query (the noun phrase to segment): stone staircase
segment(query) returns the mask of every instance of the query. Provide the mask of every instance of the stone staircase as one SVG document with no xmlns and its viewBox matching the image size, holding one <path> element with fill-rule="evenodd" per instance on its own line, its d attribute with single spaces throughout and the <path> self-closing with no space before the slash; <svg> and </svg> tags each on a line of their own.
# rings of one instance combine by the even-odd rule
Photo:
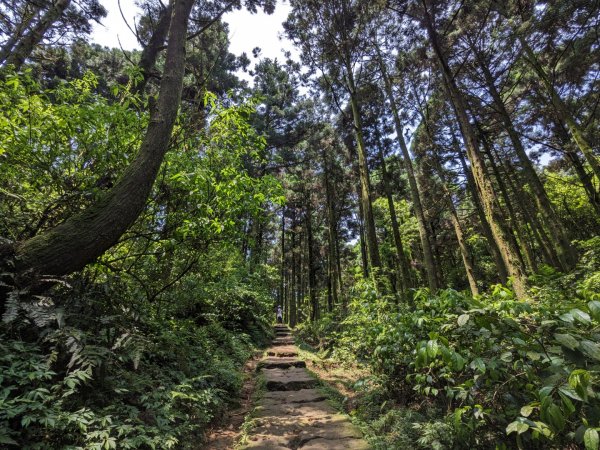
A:
<svg viewBox="0 0 600 450">
<path fill-rule="evenodd" d="M 266 392 L 259 401 L 255 410 L 253 427 L 249 434 L 248 443 L 241 448 L 248 449 L 276 450 L 285 449 L 320 450 L 364 450 L 370 448 L 357 428 L 352 425 L 347 416 L 339 413 L 326 401 L 326 396 L 317 389 L 320 383 L 307 372 L 305 362 L 298 358 L 298 351 L 290 330 L 286 325 L 276 325 L 273 346 L 267 350 L 267 356 L 256 366 L 265 379 Z"/>
</svg>

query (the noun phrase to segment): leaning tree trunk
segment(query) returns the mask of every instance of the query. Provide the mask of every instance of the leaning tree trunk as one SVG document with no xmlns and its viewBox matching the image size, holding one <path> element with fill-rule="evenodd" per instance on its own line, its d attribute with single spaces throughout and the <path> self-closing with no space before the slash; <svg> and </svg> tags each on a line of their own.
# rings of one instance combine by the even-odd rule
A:
<svg viewBox="0 0 600 450">
<path fill-rule="evenodd" d="M 480 152 L 478 138 L 469 119 L 465 101 L 459 90 L 441 47 L 438 34 L 434 27 L 433 19 L 427 9 L 427 4 L 423 1 L 424 23 L 431 44 L 442 72 L 445 87 L 454 109 L 466 145 L 467 155 L 471 163 L 476 184 L 480 193 L 485 212 L 492 228 L 492 231 L 512 280 L 515 293 L 519 299 L 525 299 L 527 295 L 527 279 L 525 270 L 518 256 L 518 248 L 511 242 L 508 230 L 502 214 L 500 205 L 491 181 L 486 173 L 484 158 Z"/>
<path fill-rule="evenodd" d="M 16 246 L 16 269 L 21 272 L 31 269 L 40 274 L 49 275 L 64 275 L 81 269 L 87 264 L 93 261 L 118 242 L 119 238 L 135 221 L 143 209 L 165 154 L 168 149 L 170 137 L 178 111 L 181 95 L 185 65 L 185 42 L 188 20 L 193 0 L 176 0 L 169 35 L 165 67 L 160 87 L 160 92 L 155 111 L 151 111 L 151 119 L 137 156 L 114 187 L 100 200 L 82 212 L 71 217 L 61 224 Z"/>
<path fill-rule="evenodd" d="M 0 50 L 0 64 L 4 62 L 8 58 L 16 44 L 31 25 L 34 19 L 38 15 L 40 8 L 38 5 L 29 4 L 26 9 L 30 7 L 33 9 L 28 12 L 24 11 L 22 19 L 18 26 L 15 28 L 13 33 L 2 46 Z"/>
<path fill-rule="evenodd" d="M 557 257 L 562 270 L 567 271 L 574 265 L 576 258 L 576 253 L 566 233 L 555 212 L 544 187 L 535 170 L 521 142 L 505 104 L 496 86 L 491 72 L 482 56 L 471 42 L 471 47 L 479 62 L 486 83 L 495 105 L 523 170 L 523 176 L 533 192 L 536 203 L 548 228 L 553 246 L 556 250 Z"/>
<path fill-rule="evenodd" d="M 4 61 L 6 65 L 13 65 L 15 70 L 19 70 L 25 61 L 31 54 L 36 46 L 42 41 L 45 35 L 52 26 L 60 17 L 69 6 L 72 0 L 57 0 L 46 12 L 40 19 L 14 46 L 12 51 Z"/>
<path fill-rule="evenodd" d="M 520 35 L 519 41 L 526 55 L 526 59 L 532 67 L 541 81 L 548 93 L 551 102 L 559 118 L 565 125 L 571 135 L 573 141 L 583 154 L 590 165 L 596 177 L 600 180 L 600 163 L 591 146 L 585 137 L 582 129 L 569 110 L 567 106 L 558 93 L 545 70 L 542 66 L 534 52 L 524 38 Z"/>
<path fill-rule="evenodd" d="M 465 234 L 462 226 L 452 197 L 452 193 L 448 185 L 448 181 L 437 154 L 431 158 L 440 179 L 442 188 L 450 215 L 453 227 L 458 244 L 470 289 L 473 296 L 479 295 L 479 289 L 477 285 L 477 280 L 475 272 L 474 258 L 469 248 L 465 238 Z"/>
<path fill-rule="evenodd" d="M 458 142 L 454 139 L 453 141 L 455 149 L 465 177 L 467 181 L 467 188 L 471 194 L 471 198 L 477 214 L 483 235 L 484 235 L 490 253 L 494 260 L 498 273 L 499 280 L 502 284 L 506 284 L 508 279 L 508 272 L 498 247 L 494 239 L 491 227 L 485 215 L 479 194 L 477 190 L 471 170 L 467 165 L 464 154 L 458 145 Z"/>
</svg>

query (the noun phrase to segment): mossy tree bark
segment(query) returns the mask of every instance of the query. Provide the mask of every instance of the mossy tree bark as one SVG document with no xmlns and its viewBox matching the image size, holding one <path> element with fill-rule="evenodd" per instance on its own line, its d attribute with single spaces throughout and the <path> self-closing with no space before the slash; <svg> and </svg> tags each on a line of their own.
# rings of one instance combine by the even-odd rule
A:
<svg viewBox="0 0 600 450">
<path fill-rule="evenodd" d="M 534 198 L 550 234 L 551 243 L 555 249 L 560 269 L 566 271 L 573 267 L 576 260 L 576 253 L 562 225 L 559 220 L 547 195 L 546 191 L 525 150 L 504 102 L 496 86 L 494 78 L 482 55 L 471 41 L 471 48 L 476 56 L 488 89 L 505 130 L 508 135 L 521 167 L 524 178 L 534 194 Z"/>
<path fill-rule="evenodd" d="M 442 73 L 445 88 L 455 112 L 467 150 L 467 156 L 470 161 L 475 181 L 480 194 L 486 216 L 491 226 L 494 238 L 499 248 L 508 271 L 512 278 L 513 286 L 516 296 L 520 299 L 525 299 L 527 295 L 527 281 L 526 272 L 520 259 L 518 249 L 510 239 L 509 233 L 492 182 L 486 174 L 484 156 L 480 153 L 478 137 L 469 119 L 466 103 L 458 88 L 439 41 L 439 37 L 435 28 L 434 21 L 427 8 L 427 3 L 423 0 L 423 23 L 426 29 L 430 44 L 434 52 Z"/>
<path fill-rule="evenodd" d="M 369 260 L 369 264 L 371 268 L 380 268 L 381 264 L 371 199 L 371 189 L 370 178 L 367 163 L 367 157 L 366 148 L 363 135 L 362 122 L 360 114 L 356 88 L 351 67 L 347 66 L 348 80 L 348 87 L 350 94 L 350 99 L 357 147 L 360 188 L 360 200 L 362 204 L 367 252 Z"/>
<path fill-rule="evenodd" d="M 64 275 L 81 269 L 101 255 L 108 249 L 117 243 L 119 238 L 135 221 L 143 209 L 167 149 L 179 107 L 185 68 L 185 42 L 189 15 L 194 0 L 177 0 L 174 6 L 169 34 L 166 61 L 156 108 L 151 114 L 151 119 L 137 156 L 114 187 L 96 203 L 80 213 L 71 217 L 61 224 L 16 246 L 16 267 L 19 272 L 31 269 L 40 274 L 47 275 Z"/>
</svg>

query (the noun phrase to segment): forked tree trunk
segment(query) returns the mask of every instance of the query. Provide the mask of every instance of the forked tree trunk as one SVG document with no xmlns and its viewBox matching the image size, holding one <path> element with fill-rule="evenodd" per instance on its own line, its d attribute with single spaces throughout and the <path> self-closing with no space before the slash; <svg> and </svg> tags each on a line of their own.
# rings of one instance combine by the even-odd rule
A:
<svg viewBox="0 0 600 450">
<path fill-rule="evenodd" d="M 167 6 L 161 10 L 157 24 L 147 44 L 142 51 L 138 65 L 142 78 L 132 90 L 136 93 L 142 92 L 151 77 L 155 67 L 156 61 L 169 32 L 169 28 L 172 15 L 172 4 L 173 0 L 171 0 Z"/>
<path fill-rule="evenodd" d="M 176 0 L 169 34 L 165 68 L 162 79 L 156 110 L 152 112 L 149 124 L 138 154 L 117 183 L 105 196 L 82 212 L 71 217 L 61 224 L 37 236 L 19 244 L 16 248 L 16 269 L 21 272 L 31 269 L 40 274 L 47 275 L 63 275 L 82 269 L 87 264 L 93 261 L 118 242 L 123 233 L 133 224 L 143 209 L 165 154 L 168 149 L 170 137 L 178 111 L 181 95 L 185 65 L 185 42 L 188 20 L 193 0 Z"/>
</svg>

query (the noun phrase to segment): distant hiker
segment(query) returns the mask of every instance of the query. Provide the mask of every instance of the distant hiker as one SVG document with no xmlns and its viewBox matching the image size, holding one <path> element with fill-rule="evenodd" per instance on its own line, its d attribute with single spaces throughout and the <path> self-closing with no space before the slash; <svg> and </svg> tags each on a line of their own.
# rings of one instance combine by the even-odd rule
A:
<svg viewBox="0 0 600 450">
<path fill-rule="evenodd" d="M 283 321 L 282 307 L 279 305 L 278 304 L 276 315 L 277 323 L 282 323 Z"/>
</svg>

